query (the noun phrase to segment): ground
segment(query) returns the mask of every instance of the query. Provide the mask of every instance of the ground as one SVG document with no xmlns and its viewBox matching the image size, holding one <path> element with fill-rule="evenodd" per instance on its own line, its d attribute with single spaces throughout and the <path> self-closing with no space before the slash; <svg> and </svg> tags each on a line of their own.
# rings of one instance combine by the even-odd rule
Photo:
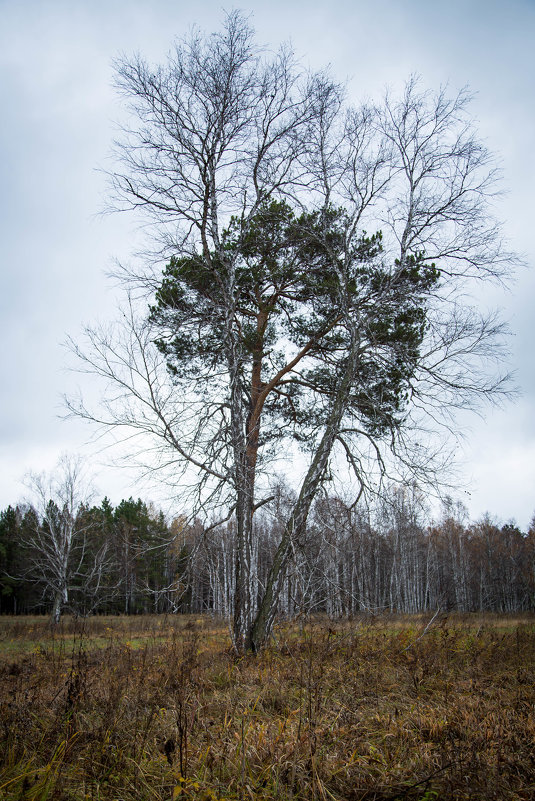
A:
<svg viewBox="0 0 535 801">
<path fill-rule="evenodd" d="M 535 616 L 451 616 L 439 615 L 431 622 L 430 617 L 375 616 L 340 622 L 317 619 L 278 625 L 273 642 L 258 656 L 237 657 L 231 650 L 226 625 L 207 617 L 177 616 L 101 617 L 84 620 L 67 619 L 52 629 L 45 618 L 0 617 L 0 798 L 12 801 L 129 801 L 186 799 L 316 799 L 324 801 L 402 799 L 535 799 Z"/>
</svg>

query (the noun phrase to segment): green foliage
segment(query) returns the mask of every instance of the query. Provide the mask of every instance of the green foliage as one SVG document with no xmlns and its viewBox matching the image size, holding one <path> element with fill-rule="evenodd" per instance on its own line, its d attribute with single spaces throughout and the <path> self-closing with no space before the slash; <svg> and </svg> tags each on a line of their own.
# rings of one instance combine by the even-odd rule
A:
<svg viewBox="0 0 535 801">
<path fill-rule="evenodd" d="M 404 263 L 386 264 L 382 259 L 382 233 L 349 237 L 349 220 L 342 208 L 295 214 L 285 201 L 264 202 L 252 219 L 233 218 L 223 236 L 222 250 L 188 257 L 173 257 L 167 266 L 150 317 L 162 332 L 157 342 L 177 383 L 204 376 L 209 385 L 214 367 L 225 370 L 230 336 L 237 345 L 244 389 L 247 393 L 254 365 L 261 365 L 264 386 L 289 358 L 305 347 L 307 352 L 298 373 L 288 373 L 278 391 L 268 397 L 264 407 L 264 441 L 279 437 L 282 429 L 302 442 L 309 442 L 312 434 L 324 423 L 356 328 L 359 339 L 359 369 L 347 406 L 347 415 L 356 419 L 371 434 L 380 436 L 397 425 L 403 417 L 426 328 L 426 313 L 429 294 L 436 290 L 441 275 L 434 264 L 428 264 L 423 253 L 411 254 Z"/>
<path fill-rule="evenodd" d="M 19 582 L 15 577 L 17 558 L 17 536 L 18 522 L 16 510 L 10 505 L 6 510 L 0 512 L 0 609 L 2 612 L 7 611 L 13 611 L 12 599 Z"/>
<path fill-rule="evenodd" d="M 188 587 L 189 547 L 185 540 L 181 546 L 173 544 L 176 532 L 169 527 L 163 514 L 141 500 L 131 498 L 121 501 L 115 509 L 106 497 L 99 506 L 80 506 L 76 513 L 74 537 L 67 567 L 69 602 L 66 610 L 83 616 L 95 612 L 138 613 L 175 610 L 175 598 L 162 589 L 180 581 L 179 599 L 181 611 L 188 611 L 192 590 Z M 48 518 L 41 519 L 34 508 L 16 509 L 9 507 L 0 513 L 0 614 L 49 613 L 54 597 L 52 579 L 48 580 L 51 569 L 44 546 L 40 553 L 34 535 L 40 531 L 44 544 L 50 535 L 49 522 L 60 523 L 61 512 L 51 501 L 46 510 Z"/>
</svg>

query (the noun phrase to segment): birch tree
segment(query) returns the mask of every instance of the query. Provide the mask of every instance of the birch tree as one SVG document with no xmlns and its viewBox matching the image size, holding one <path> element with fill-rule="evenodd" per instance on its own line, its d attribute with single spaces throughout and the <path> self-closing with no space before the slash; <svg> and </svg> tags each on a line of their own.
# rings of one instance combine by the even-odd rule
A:
<svg viewBox="0 0 535 801">
<path fill-rule="evenodd" d="M 32 508 L 35 513 L 31 517 L 34 523 L 31 529 L 25 536 L 24 546 L 27 559 L 25 574 L 42 584 L 45 596 L 52 600 L 51 622 L 58 624 L 63 610 L 69 605 L 70 593 L 75 582 L 93 585 L 93 594 L 97 597 L 107 551 L 107 543 L 103 543 L 97 551 L 92 550 L 88 535 L 91 523 L 83 518 L 89 497 L 89 490 L 84 475 L 81 459 L 64 455 L 50 474 L 30 474 L 27 478 L 27 485 L 33 496 Z"/>
<path fill-rule="evenodd" d="M 119 140 L 117 170 L 111 175 L 113 207 L 137 210 L 153 235 L 152 258 L 121 275 L 131 291 L 150 299 L 148 313 L 131 301 L 122 334 L 89 329 L 87 347 L 73 346 L 83 368 L 104 378 L 111 390 L 101 412 L 70 401 L 73 412 L 117 429 L 128 429 L 161 444 L 160 459 L 195 477 L 198 507 L 220 511 L 220 521 L 236 520 L 233 634 L 235 648 L 258 650 L 271 632 L 290 559 L 304 533 L 311 505 L 327 475 L 343 460 L 354 477 L 356 498 L 372 488 L 395 461 L 416 480 L 436 478 L 437 462 L 429 433 L 442 425 L 451 431 L 453 411 L 492 398 L 504 390 L 504 377 L 488 371 L 488 360 L 496 355 L 503 329 L 494 317 L 484 317 L 465 301 L 473 282 L 505 276 L 515 260 L 504 250 L 488 205 L 496 189 L 491 157 L 474 134 L 467 111 L 468 93 L 424 92 L 410 79 L 402 96 L 354 109 L 328 73 L 304 73 L 287 47 L 270 56 L 257 47 L 248 20 L 232 12 L 220 32 L 206 38 L 197 32 L 175 46 L 165 66 L 153 68 L 138 57 L 117 64 L 118 86 L 129 102 L 133 121 Z M 256 509 L 271 501 L 264 476 L 270 457 L 284 450 L 291 439 L 303 445 L 310 463 L 283 530 L 263 592 L 259 594 L 254 569 Z"/>
</svg>

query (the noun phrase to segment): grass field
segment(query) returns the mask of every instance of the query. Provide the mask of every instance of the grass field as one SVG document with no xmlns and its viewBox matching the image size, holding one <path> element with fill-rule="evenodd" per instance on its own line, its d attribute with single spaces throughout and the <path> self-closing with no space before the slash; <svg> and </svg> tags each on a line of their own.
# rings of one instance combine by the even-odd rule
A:
<svg viewBox="0 0 535 801">
<path fill-rule="evenodd" d="M 535 621 L 534 617 L 471 616 L 437 617 L 428 628 L 429 617 L 380 617 L 337 623 L 323 619 L 278 627 L 273 644 L 257 657 L 235 658 L 225 626 L 208 618 L 170 617 L 93 618 L 85 621 L 66 620 L 54 631 L 45 618 L 0 618 L 0 798 L 12 801 L 107 801 L 251 799 L 316 799 L 323 801 L 393 799 L 535 799 Z"/>
</svg>

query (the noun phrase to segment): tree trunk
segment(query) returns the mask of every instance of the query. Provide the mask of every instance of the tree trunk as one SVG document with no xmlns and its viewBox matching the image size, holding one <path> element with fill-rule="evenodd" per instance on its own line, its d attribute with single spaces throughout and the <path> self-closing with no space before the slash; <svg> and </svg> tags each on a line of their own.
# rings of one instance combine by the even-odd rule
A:
<svg viewBox="0 0 535 801">
<path fill-rule="evenodd" d="M 323 436 L 303 482 L 299 496 L 284 529 L 280 543 L 275 555 L 272 567 L 267 578 L 266 587 L 259 609 L 245 640 L 245 648 L 254 652 L 258 651 L 270 636 L 278 607 L 278 603 L 293 545 L 303 534 L 311 505 L 324 475 L 335 440 L 339 433 L 340 426 L 346 407 L 347 398 L 357 370 L 358 358 L 358 351 L 355 345 L 351 351 L 339 384 L 337 395 L 327 422 Z"/>
<path fill-rule="evenodd" d="M 61 616 L 62 600 L 62 594 L 59 589 L 55 594 L 54 599 L 53 606 L 51 614 L 51 623 L 55 625 L 59 624 Z"/>
<path fill-rule="evenodd" d="M 53 606 L 51 614 L 51 623 L 55 625 L 59 624 L 63 607 L 68 601 L 68 590 L 65 583 L 62 589 L 57 589 L 54 596 Z"/>
</svg>

